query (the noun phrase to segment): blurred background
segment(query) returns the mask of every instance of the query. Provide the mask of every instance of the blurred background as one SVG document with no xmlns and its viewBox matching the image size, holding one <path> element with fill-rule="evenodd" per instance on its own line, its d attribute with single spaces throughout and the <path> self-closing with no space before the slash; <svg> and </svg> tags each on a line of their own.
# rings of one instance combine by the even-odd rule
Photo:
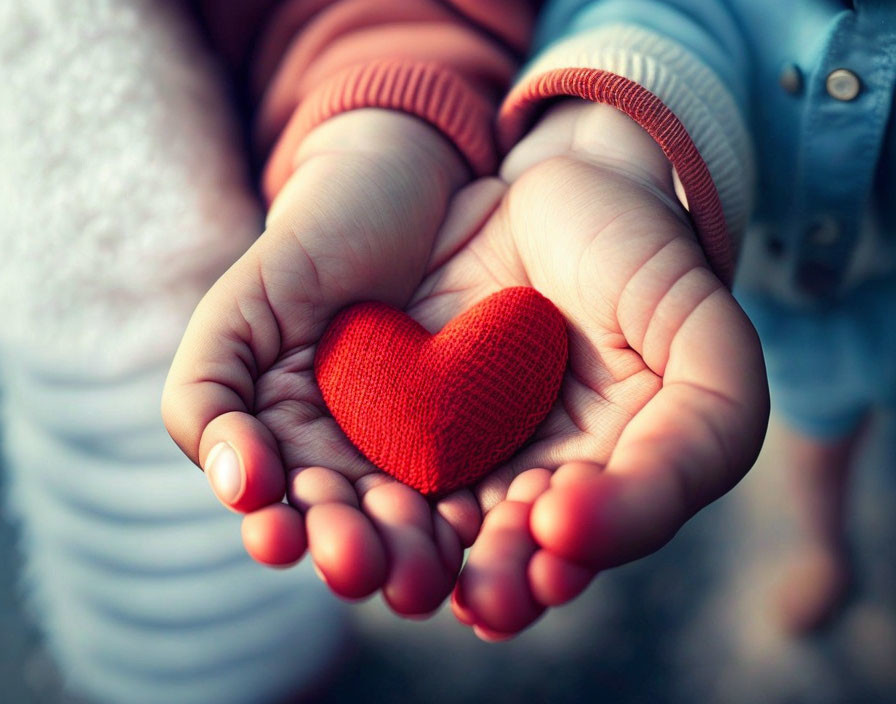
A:
<svg viewBox="0 0 896 704">
<path fill-rule="evenodd" d="M 353 631 L 344 661 L 309 700 L 325 702 L 522 702 L 705 702 L 786 704 L 799 703 L 894 702 L 896 694 L 896 417 L 879 418 L 870 430 L 855 484 L 850 525 L 859 572 L 855 593 L 844 614 L 826 630 L 805 640 L 791 641 L 778 630 L 769 616 L 770 594 L 789 540 L 788 507 L 782 504 L 782 468 L 776 461 L 774 427 L 756 467 L 733 492 L 695 517 L 668 546 L 650 558 L 600 576 L 576 602 L 552 612 L 513 642 L 485 645 L 456 623 L 447 608 L 424 623 L 398 620 L 377 599 L 351 608 Z M 42 646 L 40 636 L 21 610 L 21 597 L 16 588 L 19 560 L 15 550 L 15 527 L 5 521 L 0 532 L 1 573 L 0 680 L 4 682 L 4 702 L 70 704 L 85 701 L 65 694 L 56 668 Z"/>
<path fill-rule="evenodd" d="M 603 575 L 573 604 L 553 611 L 515 641 L 482 644 L 446 610 L 424 622 L 399 620 L 376 599 L 344 608 L 319 586 L 307 567 L 276 573 L 249 562 L 238 541 L 238 522 L 215 503 L 202 476 L 176 450 L 161 426 L 157 404 L 168 362 L 196 300 L 258 233 L 261 219 L 220 77 L 179 3 L 144 0 L 3 0 L 0 4 L 0 415 L 0 492 L 0 703 L 87 703 L 65 688 L 67 678 L 113 702 L 253 701 L 239 689 L 276 691 L 292 678 L 312 702 L 704 702 L 785 704 L 789 703 L 896 702 L 896 416 L 880 416 L 868 431 L 848 514 L 859 579 L 843 616 L 817 635 L 796 641 L 781 634 L 770 615 L 771 595 L 793 537 L 774 425 L 756 468 L 733 492 L 694 518 L 666 548 L 649 558 Z"/>
</svg>

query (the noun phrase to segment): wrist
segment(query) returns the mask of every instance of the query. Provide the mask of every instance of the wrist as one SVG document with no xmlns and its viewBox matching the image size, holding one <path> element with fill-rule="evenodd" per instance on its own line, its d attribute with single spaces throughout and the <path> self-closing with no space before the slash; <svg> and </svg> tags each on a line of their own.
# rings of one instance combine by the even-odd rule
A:
<svg viewBox="0 0 896 704">
<path fill-rule="evenodd" d="M 443 208 L 452 194 L 469 181 L 471 175 L 463 158 L 450 141 L 435 128 L 408 114 L 384 109 L 366 108 L 346 112 L 329 119 L 310 132 L 293 155 L 290 179 L 273 196 L 267 216 L 268 226 L 282 213 L 305 207 L 308 187 L 318 191 L 326 179 L 338 183 L 344 196 L 354 192 L 357 201 L 371 201 L 371 206 L 393 203 L 400 207 L 428 207 L 435 211 Z"/>
<path fill-rule="evenodd" d="M 462 156 L 448 139 L 439 131 L 416 117 L 397 111 L 374 108 L 364 108 L 340 114 L 327 120 L 308 133 L 292 156 L 290 171 L 294 175 L 309 163 L 328 160 L 346 167 L 351 163 L 377 162 L 383 170 L 414 178 L 450 193 L 464 185 L 472 177 Z M 277 209 L 283 187 L 267 191 L 270 204 L 268 221 Z"/>
<path fill-rule="evenodd" d="M 356 154 L 387 160 L 403 168 L 434 173 L 459 186 L 470 179 L 470 174 L 461 155 L 447 137 L 434 127 L 411 115 L 398 111 L 376 108 L 364 108 L 343 113 L 329 119 L 311 131 L 303 140 L 293 158 L 293 167 L 298 168 L 308 159 L 327 154 L 341 156 Z"/>
<path fill-rule="evenodd" d="M 511 149 L 501 166 L 500 172 L 503 179 L 510 183 L 516 180 L 524 171 L 555 157 L 570 158 L 615 172 L 648 189 L 667 202 L 672 209 L 680 214 L 682 202 L 677 194 L 672 164 L 654 139 L 636 122 L 624 113 L 606 104 L 571 98 L 552 107 L 519 143 Z"/>
</svg>

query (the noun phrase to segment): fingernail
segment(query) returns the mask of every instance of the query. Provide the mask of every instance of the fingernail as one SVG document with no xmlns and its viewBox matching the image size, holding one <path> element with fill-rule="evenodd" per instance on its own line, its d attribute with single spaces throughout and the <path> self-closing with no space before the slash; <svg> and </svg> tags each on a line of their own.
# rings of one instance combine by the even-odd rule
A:
<svg viewBox="0 0 896 704">
<path fill-rule="evenodd" d="M 237 454 L 227 442 L 221 442 L 212 448 L 207 458 L 205 471 L 213 491 L 220 500 L 231 505 L 240 495 L 243 485 L 243 474 Z"/>
</svg>

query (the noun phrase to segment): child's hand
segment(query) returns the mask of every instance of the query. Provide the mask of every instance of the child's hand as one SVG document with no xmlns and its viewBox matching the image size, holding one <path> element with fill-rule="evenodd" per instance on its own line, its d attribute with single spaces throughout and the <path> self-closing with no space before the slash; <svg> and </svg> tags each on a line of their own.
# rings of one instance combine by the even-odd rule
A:
<svg viewBox="0 0 896 704">
<path fill-rule="evenodd" d="M 382 475 L 361 458 L 326 411 L 311 370 L 316 344 L 333 315 L 347 304 L 374 298 L 403 308 L 423 279 L 451 195 L 470 177 L 458 153 L 438 132 L 415 118 L 395 112 L 368 109 L 349 112 L 328 121 L 303 140 L 295 172 L 272 206 L 265 233 L 217 282 L 198 305 L 171 368 L 162 401 L 165 426 L 186 454 L 205 469 L 218 497 L 228 507 L 247 513 L 242 529 L 247 550 L 262 563 L 289 564 L 301 558 L 307 544 L 319 570 L 336 593 L 357 598 L 382 588 L 389 603 L 400 613 L 417 614 L 433 610 L 452 589 L 462 556 L 461 538 L 468 545 L 478 527 L 478 508 L 445 503 L 445 512 L 452 520 L 473 510 L 472 532 L 460 535 L 418 493 Z M 280 504 L 285 491 L 292 505 Z"/>
<path fill-rule="evenodd" d="M 663 546 L 695 512 L 731 488 L 750 467 L 761 445 L 768 414 L 767 387 L 759 342 L 745 315 L 710 269 L 674 193 L 670 165 L 652 139 L 625 115 L 606 106 L 575 102 L 559 106 L 507 157 L 501 175 L 510 186 L 499 207 L 487 220 L 468 210 L 467 241 L 454 257 L 425 280 L 408 311 L 433 330 L 493 291 L 509 286 L 532 285 L 553 301 L 567 317 L 570 333 L 570 363 L 558 403 L 529 446 L 483 481 L 474 494 L 486 515 L 453 597 L 456 616 L 486 638 L 508 636 L 526 627 L 548 607 L 566 602 L 579 593 L 597 571 L 639 558 Z M 466 191 L 494 189 L 493 181 L 481 181 Z"/>
</svg>

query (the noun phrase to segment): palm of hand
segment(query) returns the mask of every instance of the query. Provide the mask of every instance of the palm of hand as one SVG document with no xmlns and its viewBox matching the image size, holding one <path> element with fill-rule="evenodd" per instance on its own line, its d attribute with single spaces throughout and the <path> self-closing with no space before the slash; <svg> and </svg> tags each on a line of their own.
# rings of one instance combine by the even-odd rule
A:
<svg viewBox="0 0 896 704">
<path fill-rule="evenodd" d="M 566 315 L 570 337 L 570 358 L 559 400 L 529 444 L 481 483 L 475 492 L 483 513 L 490 510 L 457 585 L 453 603 L 456 616 L 486 638 L 500 638 L 523 629 L 547 607 L 568 601 L 582 589 L 597 570 L 634 559 L 658 548 L 698 509 L 729 489 L 750 465 L 761 440 L 767 408 L 761 354 L 750 326 L 722 284 L 709 270 L 690 228 L 651 187 L 608 168 L 561 156 L 537 165 L 516 181 L 485 225 L 419 289 L 408 311 L 434 329 L 487 294 L 510 285 L 532 285 L 553 301 Z"/>
</svg>

